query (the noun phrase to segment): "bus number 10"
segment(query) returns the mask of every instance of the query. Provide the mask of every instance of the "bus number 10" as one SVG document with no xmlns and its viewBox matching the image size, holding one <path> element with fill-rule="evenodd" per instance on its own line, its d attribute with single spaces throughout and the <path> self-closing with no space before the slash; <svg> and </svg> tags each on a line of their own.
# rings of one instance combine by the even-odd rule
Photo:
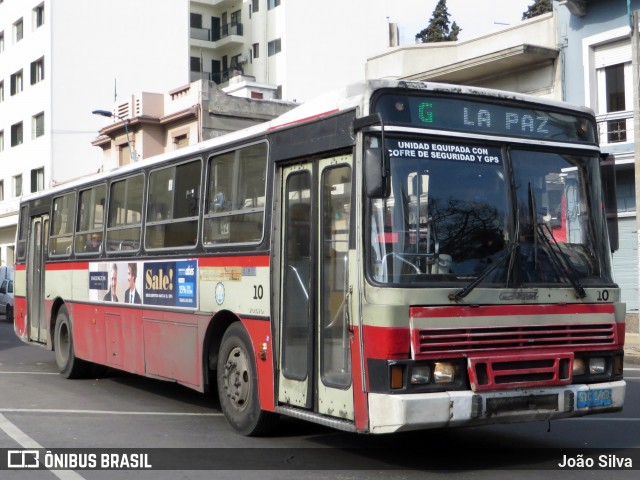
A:
<svg viewBox="0 0 640 480">
<path fill-rule="evenodd" d="M 263 287 L 262 285 L 255 285 L 253 286 L 254 290 L 254 295 L 253 299 L 262 299 L 264 294 Z"/>
</svg>

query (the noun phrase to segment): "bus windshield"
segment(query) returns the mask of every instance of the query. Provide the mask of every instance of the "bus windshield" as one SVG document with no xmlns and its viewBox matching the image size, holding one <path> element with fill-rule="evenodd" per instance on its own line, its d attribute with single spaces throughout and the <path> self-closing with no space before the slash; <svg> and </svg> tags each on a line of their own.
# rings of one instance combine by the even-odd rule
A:
<svg viewBox="0 0 640 480">
<path fill-rule="evenodd" d="M 601 212 L 592 207 L 600 204 L 599 198 L 589 198 L 597 180 L 586 172 L 598 171 L 598 157 L 560 153 L 523 148 L 454 141 L 387 138 L 384 143 L 390 154 L 391 194 L 386 198 L 369 200 L 370 235 L 369 274 L 373 282 L 396 285 L 435 282 L 442 286 L 444 282 L 468 282 L 481 277 L 482 283 L 513 287 L 552 284 L 572 285 L 609 283 L 608 253 L 603 247 L 603 222 Z M 375 146 L 378 137 L 369 137 L 369 144 Z"/>
</svg>

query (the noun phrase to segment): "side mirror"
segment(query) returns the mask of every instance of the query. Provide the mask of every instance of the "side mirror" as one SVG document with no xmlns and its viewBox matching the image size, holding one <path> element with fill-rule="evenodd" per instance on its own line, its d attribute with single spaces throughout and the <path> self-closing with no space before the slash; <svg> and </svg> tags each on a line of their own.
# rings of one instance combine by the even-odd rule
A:
<svg viewBox="0 0 640 480">
<path fill-rule="evenodd" d="M 389 165 L 385 151 L 381 148 L 368 148 L 365 150 L 364 163 L 364 174 L 366 194 L 368 198 L 387 198 L 390 194 L 390 184 Z"/>
<path fill-rule="evenodd" d="M 614 155 L 602 154 L 600 163 L 602 190 L 606 220 L 611 252 L 616 252 L 619 248 L 619 238 L 617 212 L 616 183 L 615 164 Z"/>
</svg>

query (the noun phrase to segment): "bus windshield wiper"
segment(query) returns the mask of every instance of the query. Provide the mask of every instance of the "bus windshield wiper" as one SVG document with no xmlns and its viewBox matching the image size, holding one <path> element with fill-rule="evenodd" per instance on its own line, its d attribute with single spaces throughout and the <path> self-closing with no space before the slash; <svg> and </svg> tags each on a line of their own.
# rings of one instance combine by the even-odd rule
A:
<svg viewBox="0 0 640 480">
<path fill-rule="evenodd" d="M 541 240 L 550 257 L 555 268 L 568 279 L 577 294 L 578 298 L 586 298 L 586 292 L 580 282 L 577 273 L 575 269 L 553 235 L 548 225 L 538 223 L 536 226 L 536 234 Z M 544 227 L 546 227 L 549 237 L 545 234 Z M 553 243 L 549 238 L 553 239 Z"/>
<path fill-rule="evenodd" d="M 458 301 L 465 297 L 491 273 L 500 266 L 505 263 L 506 259 L 511 259 L 518 245 L 518 242 L 512 242 L 504 252 L 502 256 L 495 262 L 484 270 L 472 281 L 463 288 L 456 292 L 449 294 L 448 299 L 454 301 Z"/>
<path fill-rule="evenodd" d="M 544 249 L 547 253 L 553 267 L 560 275 L 565 277 L 571 284 L 579 298 L 586 298 L 586 293 L 579 280 L 577 272 L 567 257 L 554 237 L 548 225 L 537 221 L 537 214 L 536 201 L 534 193 L 530 183 L 529 184 L 529 196 L 531 215 L 531 219 L 534 230 L 533 234 L 534 238 L 534 245 L 535 265 L 538 261 L 537 256 L 537 244 L 539 239 Z M 545 233 L 545 225 L 548 232 L 549 237 Z M 553 243 L 549 238 L 553 238 Z"/>
</svg>

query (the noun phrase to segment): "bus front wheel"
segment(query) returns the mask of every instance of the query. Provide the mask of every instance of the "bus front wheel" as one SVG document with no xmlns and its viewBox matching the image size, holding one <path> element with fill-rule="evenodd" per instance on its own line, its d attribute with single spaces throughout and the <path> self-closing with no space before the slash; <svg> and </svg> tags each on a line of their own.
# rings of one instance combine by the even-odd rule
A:
<svg viewBox="0 0 640 480">
<path fill-rule="evenodd" d="M 266 434 L 273 429 L 277 421 L 275 414 L 261 410 L 259 403 L 256 364 L 249 336 L 241 323 L 237 322 L 229 327 L 223 337 L 218 357 L 217 368 L 217 387 L 222 410 L 227 420 L 234 429 L 243 435 L 252 436 L 257 436 Z"/>
<path fill-rule="evenodd" d="M 88 363 L 76 357 L 74 352 L 72 328 L 68 312 L 66 306 L 62 306 L 59 310 L 56 319 L 54 334 L 54 338 L 55 360 L 60 374 L 65 378 L 79 378 L 86 374 L 88 369 Z"/>
</svg>

